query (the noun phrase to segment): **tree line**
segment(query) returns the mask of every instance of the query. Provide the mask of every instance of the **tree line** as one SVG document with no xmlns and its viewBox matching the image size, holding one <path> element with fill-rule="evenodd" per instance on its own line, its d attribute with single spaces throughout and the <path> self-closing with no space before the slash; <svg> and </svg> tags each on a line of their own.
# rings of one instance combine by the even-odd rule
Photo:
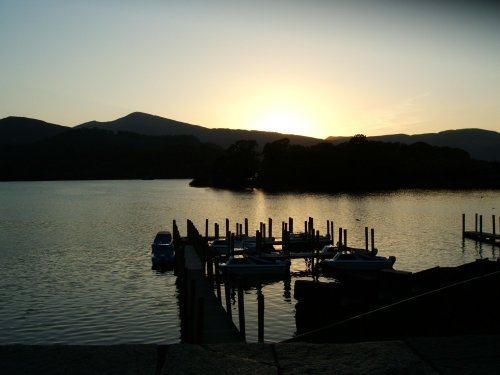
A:
<svg viewBox="0 0 500 375">
<path fill-rule="evenodd" d="M 365 135 L 358 134 L 346 142 L 336 146 L 327 142 L 309 146 L 292 145 L 286 138 L 265 145 L 262 152 L 258 154 L 256 142 L 249 140 L 238 141 L 224 152 L 210 168 L 202 171 L 192 182 L 191 186 L 209 186 L 231 188 L 258 188 L 277 191 L 296 190 L 301 191 L 359 191 L 416 188 L 500 188 L 500 163 L 474 160 L 463 150 L 429 145 L 421 142 L 409 145 L 398 143 L 389 143 L 368 141 Z"/>
</svg>

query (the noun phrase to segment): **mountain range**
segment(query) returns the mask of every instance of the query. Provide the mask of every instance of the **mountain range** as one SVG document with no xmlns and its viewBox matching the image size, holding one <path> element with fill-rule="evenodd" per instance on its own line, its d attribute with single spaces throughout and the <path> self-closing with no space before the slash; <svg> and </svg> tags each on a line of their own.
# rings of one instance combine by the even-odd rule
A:
<svg viewBox="0 0 500 375">
<path fill-rule="evenodd" d="M 239 140 L 256 140 L 261 147 L 268 143 L 287 137 L 292 143 L 307 146 L 323 142 L 329 142 L 336 144 L 348 141 L 351 137 L 329 137 L 325 139 L 304 136 L 252 130 L 227 129 L 219 128 L 213 129 L 139 112 L 135 112 L 121 118 L 107 122 L 91 121 L 72 127 L 68 127 L 23 117 L 8 117 L 0 120 L 0 145 L 24 145 L 41 141 L 69 131 L 89 128 L 105 130 L 115 132 L 127 132 L 150 136 L 168 136 L 189 135 L 198 138 L 200 142 L 215 144 L 225 149 Z M 463 149 L 476 159 L 492 161 L 500 161 L 500 133 L 481 129 L 461 129 L 444 131 L 437 133 L 430 133 L 414 135 L 399 134 L 367 137 L 370 141 L 391 142 L 408 144 L 423 142 L 432 145 Z"/>
</svg>

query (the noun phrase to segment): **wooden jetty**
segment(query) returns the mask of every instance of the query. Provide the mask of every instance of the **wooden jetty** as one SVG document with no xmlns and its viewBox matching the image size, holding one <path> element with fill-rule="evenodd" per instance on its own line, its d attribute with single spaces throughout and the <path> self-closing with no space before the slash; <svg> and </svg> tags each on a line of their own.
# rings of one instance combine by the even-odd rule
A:
<svg viewBox="0 0 500 375">
<path fill-rule="evenodd" d="M 475 217 L 475 231 L 466 231 L 466 221 L 465 214 L 462 214 L 462 235 L 463 239 L 471 239 L 481 243 L 485 243 L 490 244 L 494 246 L 500 246 L 500 234 L 496 234 L 496 219 L 495 215 L 492 215 L 492 232 L 487 232 L 483 230 L 483 215 L 478 215 L 476 212 Z M 500 227 L 500 216 L 499 218 L 499 229 Z"/>
<path fill-rule="evenodd" d="M 226 239 L 230 255 L 235 253 L 235 239 L 248 235 L 248 222 L 246 218 L 243 232 L 243 224 L 236 223 L 236 233 L 229 231 L 229 219 L 226 219 L 226 235 L 221 237 L 219 224 L 214 225 L 215 236 L 210 237 L 208 231 L 208 219 L 205 224 L 205 236 L 202 236 L 191 220 L 187 220 L 187 236 L 181 237 L 175 219 L 173 223 L 173 234 L 176 251 L 176 260 L 175 271 L 178 278 L 180 314 L 181 322 L 181 342 L 198 344 L 236 342 L 245 341 L 245 321 L 244 294 L 245 280 L 238 280 L 236 285 L 228 279 L 222 279 L 219 269 L 219 258 L 210 250 L 209 243 L 217 239 Z M 277 253 L 287 258 L 310 258 L 312 270 L 318 269 L 313 265 L 323 257 L 319 251 L 324 245 L 334 243 L 333 221 L 327 221 L 327 234 L 323 236 L 314 227 L 314 222 L 312 218 L 304 222 L 304 232 L 293 232 L 293 219 L 289 218 L 288 223 L 282 223 L 282 236 L 277 238 L 272 237 L 272 219 L 270 219 L 267 229 L 265 223 L 260 223 L 260 228 L 255 232 L 256 250 L 258 254 L 264 255 L 267 244 L 282 246 Z M 258 342 L 264 342 L 264 296 L 259 289 L 258 300 Z M 339 228 L 339 238 L 336 249 L 347 249 L 347 229 Z M 239 331 L 233 321 L 231 297 L 237 295 Z M 368 228 L 365 228 L 365 242 L 367 251 L 369 245 Z M 226 310 L 224 309 L 221 284 L 224 285 Z M 374 230 L 371 229 L 371 245 L 374 250 Z M 292 238 L 298 242 L 290 246 Z"/>
</svg>

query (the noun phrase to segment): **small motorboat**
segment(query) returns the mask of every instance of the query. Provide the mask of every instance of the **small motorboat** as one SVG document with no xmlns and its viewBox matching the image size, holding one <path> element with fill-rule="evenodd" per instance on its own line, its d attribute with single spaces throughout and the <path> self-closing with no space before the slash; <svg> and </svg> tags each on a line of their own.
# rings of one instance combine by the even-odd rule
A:
<svg viewBox="0 0 500 375">
<path fill-rule="evenodd" d="M 290 269 L 290 260 L 276 260 L 264 259 L 257 256 L 245 255 L 236 255 L 228 257 L 226 263 L 220 263 L 220 269 L 234 276 L 279 276 L 287 274 Z"/>
<path fill-rule="evenodd" d="M 159 231 L 156 235 L 153 241 L 152 246 L 152 255 L 151 253 L 152 264 L 154 268 L 168 267 L 172 267 L 174 265 L 175 257 L 175 251 L 172 234 L 168 231 Z"/>
<path fill-rule="evenodd" d="M 396 257 L 392 256 L 387 257 L 379 256 L 366 252 L 356 251 L 342 251 L 335 254 L 333 258 L 322 260 L 322 266 L 323 270 L 328 271 L 340 270 L 345 271 L 371 271 L 392 268 L 396 260 Z"/>
</svg>

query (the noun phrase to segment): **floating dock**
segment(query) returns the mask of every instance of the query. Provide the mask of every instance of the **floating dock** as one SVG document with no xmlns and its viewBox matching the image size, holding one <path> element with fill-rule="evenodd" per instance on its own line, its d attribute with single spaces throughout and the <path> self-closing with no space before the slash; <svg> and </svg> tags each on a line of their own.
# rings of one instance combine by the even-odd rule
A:
<svg viewBox="0 0 500 375">
<path fill-rule="evenodd" d="M 487 232 L 483 230 L 483 215 L 475 214 L 475 231 L 466 231 L 466 221 L 465 214 L 462 214 L 462 235 L 463 239 L 471 239 L 477 242 L 490 244 L 494 246 L 500 246 L 500 234 L 496 234 L 496 219 L 495 215 L 492 215 L 492 219 L 491 232 Z M 499 229 L 500 227 L 500 217 L 499 219 Z"/>
</svg>

